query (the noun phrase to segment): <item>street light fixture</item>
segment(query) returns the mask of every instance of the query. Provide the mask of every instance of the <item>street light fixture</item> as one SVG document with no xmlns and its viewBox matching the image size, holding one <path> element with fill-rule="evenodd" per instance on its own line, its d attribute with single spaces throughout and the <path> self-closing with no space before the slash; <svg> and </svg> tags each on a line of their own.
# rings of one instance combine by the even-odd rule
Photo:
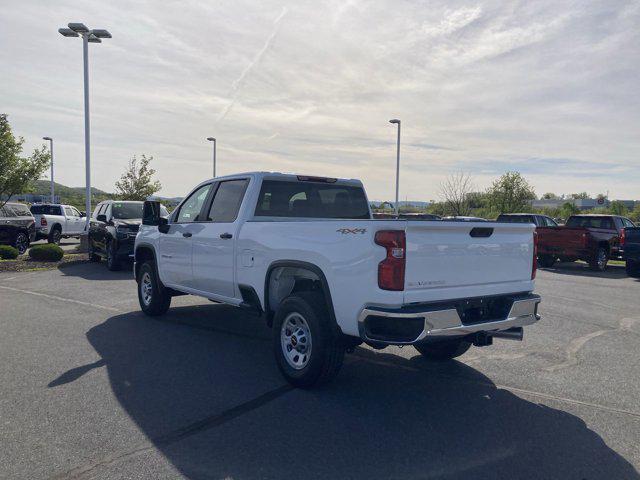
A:
<svg viewBox="0 0 640 480">
<path fill-rule="evenodd" d="M 55 203 L 54 194 L 54 164 L 53 143 L 53 139 L 50 137 L 46 136 L 42 139 L 50 142 L 50 150 L 51 168 L 50 185 L 51 203 Z"/>
<path fill-rule="evenodd" d="M 86 222 L 85 228 L 88 233 L 89 222 L 91 215 L 91 188 L 90 165 L 90 129 L 89 106 L 89 88 L 88 65 L 88 43 L 101 43 L 101 38 L 111 38 L 111 34 L 107 30 L 101 29 L 91 30 L 82 23 L 69 23 L 67 28 L 61 28 L 58 30 L 60 34 L 66 37 L 81 37 L 83 44 L 84 89 L 84 109 L 85 131 L 85 158 L 86 190 L 85 194 Z"/>
<path fill-rule="evenodd" d="M 213 142 L 213 176 L 215 179 L 216 175 L 216 138 L 212 137 L 207 137 L 207 140 Z"/>
<path fill-rule="evenodd" d="M 395 215 L 397 219 L 399 216 L 399 177 L 400 155 L 400 143 L 401 121 L 398 119 L 392 119 L 388 121 L 393 124 L 397 124 L 397 154 L 396 177 L 396 181 L 395 204 Z"/>
</svg>

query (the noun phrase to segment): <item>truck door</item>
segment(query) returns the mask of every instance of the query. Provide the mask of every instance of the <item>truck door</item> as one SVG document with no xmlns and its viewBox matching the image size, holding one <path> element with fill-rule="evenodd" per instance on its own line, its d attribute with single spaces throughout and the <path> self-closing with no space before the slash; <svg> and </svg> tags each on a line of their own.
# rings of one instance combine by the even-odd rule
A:
<svg viewBox="0 0 640 480">
<path fill-rule="evenodd" d="M 202 229 L 201 220 L 205 204 L 211 190 L 211 183 L 199 187 L 182 203 L 177 212 L 173 215 L 167 233 L 160 233 L 158 245 L 160 257 L 158 264 L 161 278 L 164 284 L 193 288 L 192 253 L 193 235 Z"/>
<path fill-rule="evenodd" d="M 235 250 L 236 238 L 240 220 L 238 216 L 249 180 L 245 179 L 234 179 L 216 183 L 214 193 L 209 203 L 202 230 L 198 231 L 193 238 L 193 260 L 194 288 L 212 295 L 228 298 L 239 298 L 240 294 L 235 285 Z"/>
</svg>

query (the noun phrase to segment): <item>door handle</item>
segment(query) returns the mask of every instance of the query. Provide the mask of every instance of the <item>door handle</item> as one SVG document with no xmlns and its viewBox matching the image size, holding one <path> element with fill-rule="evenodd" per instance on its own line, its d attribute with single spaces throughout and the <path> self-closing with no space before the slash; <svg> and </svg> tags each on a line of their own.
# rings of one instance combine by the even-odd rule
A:
<svg viewBox="0 0 640 480">
<path fill-rule="evenodd" d="M 190 232 L 186 232 L 182 234 L 184 238 L 185 237 L 187 238 L 192 236 L 192 233 Z"/>
<path fill-rule="evenodd" d="M 232 234 L 228 233 L 222 233 L 221 235 L 220 233 L 220 238 L 223 239 L 230 239 L 232 238 Z"/>
</svg>

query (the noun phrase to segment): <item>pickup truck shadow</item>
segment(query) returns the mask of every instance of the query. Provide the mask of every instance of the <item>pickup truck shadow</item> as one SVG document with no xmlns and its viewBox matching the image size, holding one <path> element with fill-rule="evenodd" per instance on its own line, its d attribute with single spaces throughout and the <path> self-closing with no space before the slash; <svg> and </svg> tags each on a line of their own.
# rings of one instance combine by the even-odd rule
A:
<svg viewBox="0 0 640 480">
<path fill-rule="evenodd" d="M 109 462 L 97 457 L 92 465 L 107 465 L 111 469 L 126 468 L 117 459 L 131 459 L 131 452 L 159 452 L 186 478 L 282 478 L 292 473 L 303 478 L 425 478 L 468 479 L 505 478 L 640 479 L 634 467 L 612 449 L 577 416 L 529 401 L 495 386 L 490 379 L 463 363 L 433 364 L 415 356 L 412 360 L 360 348 L 348 357 L 341 373 L 332 384 L 314 391 L 295 390 L 284 384 L 275 367 L 267 330 L 262 321 L 224 306 L 214 304 L 174 308 L 159 321 L 136 312 L 115 316 L 88 331 L 87 338 L 102 360 L 72 369 L 51 382 L 51 388 L 62 388 L 90 369 L 106 365 L 113 392 L 129 416 L 146 435 L 151 445 L 132 445 L 117 454 L 103 453 Z"/>
<path fill-rule="evenodd" d="M 593 277 L 616 279 L 626 278 L 627 276 L 624 266 L 614 265 L 608 265 L 606 270 L 603 272 L 598 272 L 590 269 L 590 268 L 587 264 L 576 262 L 559 262 L 550 268 L 546 268 L 538 267 L 542 270 L 558 274 L 567 275 Z"/>
<path fill-rule="evenodd" d="M 93 281 L 106 280 L 130 280 L 133 278 L 132 269 L 132 263 L 128 262 L 123 262 L 120 271 L 109 271 L 106 267 L 104 261 L 94 263 L 86 261 L 87 262 L 77 263 L 70 265 L 61 264 L 58 268 L 65 276 L 74 276 Z"/>
</svg>

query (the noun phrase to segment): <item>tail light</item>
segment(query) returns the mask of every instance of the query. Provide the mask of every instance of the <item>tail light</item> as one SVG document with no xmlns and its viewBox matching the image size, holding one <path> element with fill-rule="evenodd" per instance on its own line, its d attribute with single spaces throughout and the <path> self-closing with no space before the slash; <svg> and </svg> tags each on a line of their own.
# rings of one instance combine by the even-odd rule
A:
<svg viewBox="0 0 640 480">
<path fill-rule="evenodd" d="M 41 216 L 40 225 L 43 226 L 47 226 L 47 222 L 46 218 L 42 217 Z"/>
<path fill-rule="evenodd" d="M 386 250 L 386 258 L 378 265 L 378 287 L 385 290 L 404 291 L 406 239 L 404 231 L 398 230 L 381 230 L 376 233 L 374 242 L 378 245 L 383 246 Z"/>
<path fill-rule="evenodd" d="M 626 239 L 626 235 L 624 227 L 621 231 L 620 235 L 619 242 L 620 247 L 624 247 L 624 246 Z"/>
<path fill-rule="evenodd" d="M 583 248 L 588 248 L 589 244 L 589 235 L 587 232 L 583 232 L 585 233 L 582 233 L 582 238 Z"/>
<path fill-rule="evenodd" d="M 534 280 L 536 278 L 537 268 L 537 264 L 538 242 L 538 236 L 536 231 L 534 231 L 533 234 L 533 254 L 532 267 L 531 280 Z"/>
</svg>

